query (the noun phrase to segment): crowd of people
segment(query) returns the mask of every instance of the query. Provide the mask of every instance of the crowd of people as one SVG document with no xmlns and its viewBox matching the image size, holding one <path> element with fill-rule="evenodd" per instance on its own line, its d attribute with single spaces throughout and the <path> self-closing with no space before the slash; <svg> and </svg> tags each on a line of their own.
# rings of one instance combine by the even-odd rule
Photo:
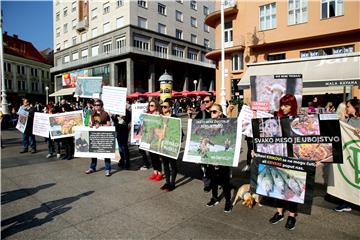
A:
<svg viewBox="0 0 360 240">
<path fill-rule="evenodd" d="M 29 112 L 28 122 L 22 137 L 22 145 L 21 154 L 31 151 L 32 155 L 37 152 L 35 137 L 32 133 L 32 124 L 35 112 L 39 111 L 51 114 L 67 112 L 82 109 L 84 113 L 84 119 L 85 125 L 97 128 L 104 126 L 115 126 L 118 145 L 121 158 L 118 164 L 119 168 L 130 169 L 129 136 L 131 121 L 130 103 L 128 103 L 125 116 L 109 113 L 104 110 L 103 102 L 99 99 L 93 100 L 88 100 L 83 104 L 69 103 L 63 98 L 57 105 L 50 101 L 47 106 L 31 105 L 28 98 L 24 97 L 21 108 Z M 159 114 L 165 116 L 177 117 L 180 112 L 187 113 L 189 118 L 201 119 L 236 118 L 239 113 L 238 107 L 233 101 L 229 101 L 227 109 L 222 109 L 221 105 L 215 103 L 215 97 L 210 94 L 201 98 L 193 98 L 176 100 L 170 99 L 159 101 L 152 99 L 148 102 L 146 114 Z M 203 174 L 204 192 L 211 192 L 210 201 L 205 205 L 212 207 L 219 204 L 220 200 L 218 190 L 221 185 L 225 200 L 224 212 L 228 213 L 232 210 L 231 197 L 231 167 L 202 164 L 201 167 Z M 175 183 L 178 171 L 177 160 L 139 149 L 143 163 L 139 170 L 147 170 L 152 166 L 153 170 L 148 179 L 154 181 L 161 181 L 165 178 L 165 183 L 160 189 L 164 191 L 173 191 L 176 187 Z M 360 100 L 355 98 L 339 104 L 336 112 L 335 105 L 329 101 L 321 111 L 314 107 L 318 99 L 314 98 L 307 109 L 308 113 L 324 112 L 337 113 L 340 120 L 346 122 L 355 128 L 356 133 L 360 135 Z M 48 150 L 47 158 L 55 157 L 70 161 L 74 156 L 74 138 L 70 137 L 54 140 L 47 138 Z M 290 230 L 295 228 L 298 204 L 275 200 L 276 213 L 269 219 L 270 223 L 275 224 L 283 220 L 286 209 L 289 213 L 285 227 Z M 300 109 L 294 96 L 286 94 L 280 100 L 280 110 L 274 114 L 279 117 L 296 116 Z M 248 149 L 244 171 L 249 171 L 252 158 L 257 154 L 253 152 L 253 145 L 252 138 L 246 137 Z M 84 172 L 90 174 L 96 171 L 98 158 L 91 158 L 89 169 Z M 112 168 L 110 158 L 105 158 L 105 176 L 110 177 Z M 334 210 L 339 211 L 351 211 L 350 203 L 343 202 Z M 133 102 L 144 102 L 143 98 Z M 64 148 L 64 155 L 60 154 Z"/>
</svg>

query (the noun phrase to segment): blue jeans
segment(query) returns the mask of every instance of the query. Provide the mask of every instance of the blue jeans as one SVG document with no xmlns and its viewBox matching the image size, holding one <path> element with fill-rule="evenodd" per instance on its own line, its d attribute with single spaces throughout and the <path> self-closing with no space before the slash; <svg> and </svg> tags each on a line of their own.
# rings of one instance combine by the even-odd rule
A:
<svg viewBox="0 0 360 240">
<path fill-rule="evenodd" d="M 26 133 L 23 133 L 22 136 L 22 142 L 24 149 L 28 149 L 29 147 L 30 146 L 32 150 L 36 150 L 36 144 L 35 135 Z"/>
<path fill-rule="evenodd" d="M 111 171 L 111 163 L 110 158 L 105 158 L 105 172 L 106 170 Z M 91 161 L 90 168 L 95 171 L 96 170 L 97 162 L 97 158 L 91 158 Z"/>
</svg>

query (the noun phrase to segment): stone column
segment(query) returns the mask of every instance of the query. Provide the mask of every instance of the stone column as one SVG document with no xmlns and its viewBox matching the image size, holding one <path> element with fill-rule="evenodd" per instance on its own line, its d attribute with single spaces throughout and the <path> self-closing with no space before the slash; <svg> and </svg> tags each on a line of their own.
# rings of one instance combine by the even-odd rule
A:
<svg viewBox="0 0 360 240">
<path fill-rule="evenodd" d="M 118 86 L 116 85 L 114 84 L 117 83 L 116 79 L 114 78 L 117 78 L 117 67 L 114 63 L 110 63 L 110 74 L 109 85 L 112 86 Z"/>
<path fill-rule="evenodd" d="M 187 71 L 184 75 L 184 80 L 183 91 L 188 91 L 189 89 L 189 79 Z"/>
<path fill-rule="evenodd" d="M 155 90 L 155 80 L 156 82 L 155 75 L 155 64 L 150 64 L 149 69 L 148 87 L 148 92 L 154 92 Z"/>
<path fill-rule="evenodd" d="M 132 59 L 130 58 L 126 60 L 126 79 L 127 91 L 128 93 L 132 93 L 134 90 L 134 63 Z"/>
<path fill-rule="evenodd" d="M 202 90 L 202 86 L 203 82 L 202 77 L 203 76 L 199 75 L 197 86 L 197 89 L 195 90 L 200 91 Z"/>
</svg>

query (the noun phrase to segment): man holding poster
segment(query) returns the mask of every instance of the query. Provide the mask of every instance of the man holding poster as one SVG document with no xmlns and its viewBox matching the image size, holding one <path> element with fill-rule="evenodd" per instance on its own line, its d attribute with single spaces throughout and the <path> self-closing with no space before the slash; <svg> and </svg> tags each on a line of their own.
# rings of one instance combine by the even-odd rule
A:
<svg viewBox="0 0 360 240">
<path fill-rule="evenodd" d="M 36 153 L 36 141 L 35 136 L 32 132 L 33 126 L 33 122 L 35 110 L 35 108 L 31 106 L 30 105 L 29 99 L 27 97 L 23 97 L 23 104 L 20 108 L 19 112 L 24 111 L 28 113 L 27 120 L 28 121 L 24 124 L 25 128 L 22 134 L 22 138 L 23 150 L 19 153 L 24 153 L 28 152 L 29 144 L 31 148 L 31 153 Z M 21 116 L 19 113 L 19 122 L 21 122 L 20 116 Z"/>
</svg>

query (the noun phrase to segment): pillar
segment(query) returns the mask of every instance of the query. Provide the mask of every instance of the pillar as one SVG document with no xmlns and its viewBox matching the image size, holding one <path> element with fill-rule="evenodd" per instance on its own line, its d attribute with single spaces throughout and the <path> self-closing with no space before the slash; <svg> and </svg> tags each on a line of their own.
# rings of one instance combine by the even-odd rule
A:
<svg viewBox="0 0 360 240">
<path fill-rule="evenodd" d="M 148 92 L 155 92 L 155 64 L 150 64 L 149 69 L 148 87 Z"/>
<path fill-rule="evenodd" d="M 132 59 L 130 58 L 126 60 L 126 80 L 127 90 L 128 94 L 133 92 L 134 90 L 134 63 Z"/>
<path fill-rule="evenodd" d="M 187 71 L 184 76 L 184 80 L 183 91 L 188 91 L 189 89 L 189 79 Z"/>
</svg>

